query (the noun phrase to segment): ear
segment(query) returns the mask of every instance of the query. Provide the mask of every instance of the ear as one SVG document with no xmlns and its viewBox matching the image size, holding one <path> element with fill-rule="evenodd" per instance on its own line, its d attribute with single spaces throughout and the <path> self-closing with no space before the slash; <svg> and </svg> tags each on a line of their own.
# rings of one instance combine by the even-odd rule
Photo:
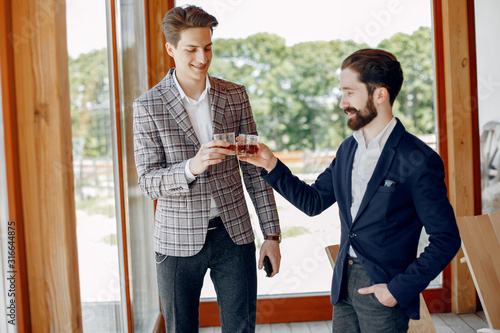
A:
<svg viewBox="0 0 500 333">
<path fill-rule="evenodd" d="M 386 87 L 378 87 L 380 88 L 376 88 L 373 95 L 374 100 L 374 104 L 382 104 L 385 102 L 389 102 L 390 100 L 390 96 L 388 91 Z"/>
<path fill-rule="evenodd" d="M 173 58 L 174 58 L 173 45 L 168 42 L 165 45 L 166 50 L 169 55 Z"/>
</svg>

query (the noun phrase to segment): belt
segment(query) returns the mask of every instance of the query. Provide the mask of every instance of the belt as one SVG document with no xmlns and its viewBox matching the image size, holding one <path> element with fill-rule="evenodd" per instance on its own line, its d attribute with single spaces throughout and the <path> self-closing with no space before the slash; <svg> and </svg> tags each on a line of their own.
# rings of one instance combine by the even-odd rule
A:
<svg viewBox="0 0 500 333">
<path fill-rule="evenodd" d="M 217 216 L 213 218 L 212 218 L 209 220 L 208 231 L 217 229 L 221 224 L 222 226 L 222 221 L 220 217 L 221 216 Z"/>
</svg>

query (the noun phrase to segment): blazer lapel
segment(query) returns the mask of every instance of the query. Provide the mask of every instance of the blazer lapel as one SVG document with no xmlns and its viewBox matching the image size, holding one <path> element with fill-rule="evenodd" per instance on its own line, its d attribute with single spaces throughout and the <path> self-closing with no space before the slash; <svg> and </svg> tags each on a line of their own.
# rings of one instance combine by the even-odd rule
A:
<svg viewBox="0 0 500 333">
<path fill-rule="evenodd" d="M 193 142 L 197 148 L 202 147 L 195 133 L 194 129 L 190 120 L 187 112 L 184 107 L 178 90 L 172 77 L 173 73 L 173 69 L 171 69 L 163 81 L 164 85 L 160 90 L 160 95 L 164 102 L 164 107 L 169 106 L 167 110 L 172 116 L 177 123 L 180 129 L 185 133 L 189 140 Z"/>
<path fill-rule="evenodd" d="M 352 224 L 351 206 L 352 206 L 352 172 L 355 153 L 357 149 L 357 142 L 353 137 L 352 140 L 350 147 L 349 147 L 346 161 L 345 166 L 347 168 L 345 173 L 346 175 L 345 179 L 345 183 L 346 203 L 345 207 L 349 211 L 345 212 L 345 216 L 347 216 L 348 220 L 348 225 Z"/>
<path fill-rule="evenodd" d="M 216 81 L 209 77 L 211 86 L 210 90 L 211 102 L 211 106 L 213 121 L 213 133 L 221 133 L 223 129 L 224 112 L 227 100 L 226 91 L 227 93 L 226 87 L 221 85 Z"/>
<path fill-rule="evenodd" d="M 353 223 L 355 223 L 361 215 L 380 185 L 383 181 L 389 170 L 396 155 L 396 149 L 405 131 L 405 129 L 398 119 L 396 126 L 388 139 L 380 156 L 372 176 L 369 181 L 357 215 Z"/>
</svg>

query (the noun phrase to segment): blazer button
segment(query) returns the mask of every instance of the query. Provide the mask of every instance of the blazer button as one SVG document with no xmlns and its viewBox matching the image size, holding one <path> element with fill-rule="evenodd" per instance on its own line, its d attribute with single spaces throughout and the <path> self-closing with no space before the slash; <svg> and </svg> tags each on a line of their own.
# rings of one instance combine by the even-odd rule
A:
<svg viewBox="0 0 500 333">
<path fill-rule="evenodd" d="M 348 234 L 349 238 L 353 238 L 357 236 L 356 235 L 354 232 L 351 232 Z"/>
</svg>

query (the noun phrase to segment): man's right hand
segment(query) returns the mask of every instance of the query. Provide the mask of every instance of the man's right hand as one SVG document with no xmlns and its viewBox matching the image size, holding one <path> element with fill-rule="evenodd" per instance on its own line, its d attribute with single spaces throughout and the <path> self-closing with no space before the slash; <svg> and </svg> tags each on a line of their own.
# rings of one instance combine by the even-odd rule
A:
<svg viewBox="0 0 500 333">
<path fill-rule="evenodd" d="M 225 157 L 234 153 L 234 151 L 227 149 L 214 147 L 227 147 L 230 145 L 228 142 L 219 140 L 214 140 L 209 142 L 202 145 L 199 150 L 195 157 L 191 159 L 189 166 L 191 173 L 195 176 L 202 174 L 210 165 L 214 165 L 220 163 Z"/>
<path fill-rule="evenodd" d="M 258 167 L 264 168 L 267 172 L 271 172 L 277 164 L 277 159 L 272 152 L 266 145 L 262 143 L 258 143 L 258 151 L 255 157 L 239 156 L 238 157 L 241 161 L 245 161 Z"/>
</svg>

